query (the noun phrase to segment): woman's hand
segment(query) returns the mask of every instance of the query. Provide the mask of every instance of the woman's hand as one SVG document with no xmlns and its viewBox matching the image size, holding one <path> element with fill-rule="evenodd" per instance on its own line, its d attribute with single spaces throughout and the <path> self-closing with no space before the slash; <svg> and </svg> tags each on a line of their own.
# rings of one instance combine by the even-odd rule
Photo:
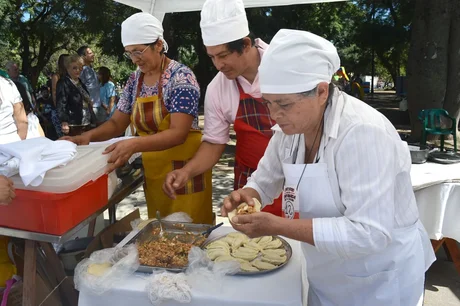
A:
<svg viewBox="0 0 460 306">
<path fill-rule="evenodd" d="M 253 189 L 240 189 L 235 191 L 234 191 L 228 196 L 224 199 L 223 205 L 221 209 L 221 213 L 223 217 L 227 216 L 229 212 L 233 211 L 238 205 L 244 202 L 245 202 L 250 205 L 254 205 L 253 197 L 252 193 Z"/>
<path fill-rule="evenodd" d="M 62 122 L 61 125 L 61 129 L 64 135 L 65 134 L 69 134 L 70 130 L 70 128 L 68 122 Z"/>
<path fill-rule="evenodd" d="M 0 205 L 6 205 L 10 203 L 15 197 L 15 190 L 13 184 L 11 180 L 4 176 L 0 176 Z"/>
<path fill-rule="evenodd" d="M 72 142 L 76 144 L 77 145 L 88 145 L 90 142 L 90 137 L 84 134 L 77 136 L 70 137 L 72 136 L 65 136 L 60 138 L 59 140 L 64 140 Z"/>
<path fill-rule="evenodd" d="M 283 221 L 288 220 L 269 213 L 263 212 L 259 212 L 251 214 L 235 216 L 231 223 L 234 229 L 243 233 L 252 238 L 263 236 L 271 236 L 279 234 L 279 229 L 282 225 Z"/>
<path fill-rule="evenodd" d="M 106 148 L 103 154 L 107 154 L 111 153 L 111 156 L 108 161 L 109 164 L 107 168 L 106 172 L 109 173 L 116 169 L 125 165 L 133 154 L 137 152 L 136 147 L 136 139 L 126 139 L 128 140 L 123 140 L 115 143 Z"/>
</svg>

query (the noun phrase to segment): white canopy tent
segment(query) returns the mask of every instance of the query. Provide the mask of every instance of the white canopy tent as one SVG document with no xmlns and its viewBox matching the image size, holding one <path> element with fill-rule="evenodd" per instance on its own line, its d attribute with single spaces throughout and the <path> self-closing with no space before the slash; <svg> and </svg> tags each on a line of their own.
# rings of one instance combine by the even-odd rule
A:
<svg viewBox="0 0 460 306">
<path fill-rule="evenodd" d="M 163 20 L 165 13 L 177 12 L 200 11 L 205 0 L 114 0 L 117 2 L 133 7 L 137 8 L 145 12 L 149 12 L 161 21 Z M 317 3 L 330 2 L 347 1 L 345 0 L 243 0 L 246 8 L 257 7 L 266 7 L 290 5 Z"/>
</svg>

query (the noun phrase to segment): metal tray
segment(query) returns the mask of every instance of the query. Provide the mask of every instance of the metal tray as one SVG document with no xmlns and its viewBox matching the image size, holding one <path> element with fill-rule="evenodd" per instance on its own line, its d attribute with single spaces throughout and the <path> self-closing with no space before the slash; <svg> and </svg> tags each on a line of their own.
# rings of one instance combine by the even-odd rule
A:
<svg viewBox="0 0 460 306">
<path fill-rule="evenodd" d="M 284 248 L 286 251 L 286 257 L 287 257 L 286 261 L 282 264 L 271 270 L 265 270 L 254 272 L 241 271 L 235 274 L 236 275 L 257 275 L 271 273 L 280 269 L 286 265 L 288 263 L 292 256 L 292 249 L 289 243 L 284 239 L 279 236 L 271 236 L 278 239 L 282 242 L 282 246 L 278 248 Z M 206 241 L 202 246 L 203 249 L 205 249 L 207 245 L 208 245 L 213 242 L 221 239 L 227 236 L 229 234 L 226 234 Z"/>
<path fill-rule="evenodd" d="M 178 236 L 178 240 L 185 242 L 192 242 L 201 235 L 201 233 L 209 229 L 212 225 L 203 224 L 185 223 L 177 222 L 161 221 L 163 228 L 165 237 L 172 236 Z M 153 231 L 160 228 L 160 223 L 158 220 L 154 220 L 149 223 L 126 244 L 150 242 L 155 240 L 159 237 L 152 234 Z M 157 270 L 163 270 L 173 272 L 183 272 L 188 266 L 180 267 L 172 267 L 168 268 L 151 266 L 141 265 L 140 266 L 137 271 L 144 273 L 151 273 Z M 205 243 L 204 240 L 201 244 Z M 196 245 L 200 247 L 202 245 Z"/>
</svg>

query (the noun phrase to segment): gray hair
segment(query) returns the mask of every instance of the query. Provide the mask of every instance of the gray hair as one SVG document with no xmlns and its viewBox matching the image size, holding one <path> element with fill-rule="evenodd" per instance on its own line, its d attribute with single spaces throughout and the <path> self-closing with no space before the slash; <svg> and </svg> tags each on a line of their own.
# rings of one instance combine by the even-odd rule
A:
<svg viewBox="0 0 460 306">
<path fill-rule="evenodd" d="M 12 62 L 11 60 L 7 62 L 5 66 L 7 70 L 11 69 L 14 65 L 17 65 L 17 63 L 13 61 Z"/>
<path fill-rule="evenodd" d="M 318 86 L 316 86 L 316 87 L 308 91 L 302 92 L 298 94 L 302 96 L 303 97 L 310 97 L 315 96 L 317 92 Z M 329 85 L 329 91 L 327 101 L 327 103 L 331 102 L 333 96 L 335 91 L 335 85 L 331 82 Z"/>
</svg>

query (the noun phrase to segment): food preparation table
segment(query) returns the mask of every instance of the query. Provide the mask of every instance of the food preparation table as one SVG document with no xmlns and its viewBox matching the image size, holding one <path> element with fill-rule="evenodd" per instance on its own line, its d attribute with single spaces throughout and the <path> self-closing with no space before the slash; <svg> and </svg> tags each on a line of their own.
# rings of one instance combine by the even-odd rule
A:
<svg viewBox="0 0 460 306">
<path fill-rule="evenodd" d="M 195 284 L 192 288 L 192 300 L 190 306 L 263 306 L 298 306 L 302 305 L 302 267 L 300 242 L 286 239 L 292 247 L 293 255 L 287 265 L 280 269 L 266 274 L 250 276 L 225 276 L 221 282 L 205 281 Z M 102 295 L 95 295 L 85 289 L 80 290 L 79 306 L 103 306 L 107 305 L 116 306 L 134 305 L 139 306 L 152 306 L 145 290 L 146 282 L 145 278 L 149 275 L 136 273 L 117 285 L 110 291 Z M 230 227 L 221 227 L 211 234 L 210 239 L 234 230 Z M 161 305 L 168 306 L 175 306 L 184 305 L 174 301 L 168 301 Z"/>
</svg>

